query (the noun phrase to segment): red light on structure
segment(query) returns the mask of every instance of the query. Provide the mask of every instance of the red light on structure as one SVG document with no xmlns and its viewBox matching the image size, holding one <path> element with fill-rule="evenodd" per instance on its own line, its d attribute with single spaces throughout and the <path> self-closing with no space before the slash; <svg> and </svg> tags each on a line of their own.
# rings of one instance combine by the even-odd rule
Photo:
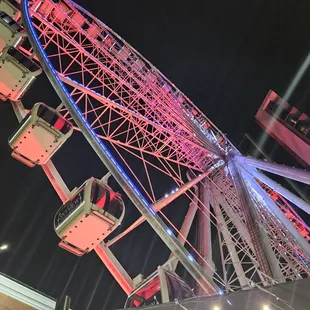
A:
<svg viewBox="0 0 310 310">
<path fill-rule="evenodd" d="M 310 119 L 306 114 L 302 113 L 295 108 L 289 105 L 289 103 L 283 101 L 274 91 L 270 90 L 258 111 L 255 117 L 258 124 L 272 137 L 282 146 L 296 157 L 299 162 L 306 166 L 310 166 Z"/>
</svg>

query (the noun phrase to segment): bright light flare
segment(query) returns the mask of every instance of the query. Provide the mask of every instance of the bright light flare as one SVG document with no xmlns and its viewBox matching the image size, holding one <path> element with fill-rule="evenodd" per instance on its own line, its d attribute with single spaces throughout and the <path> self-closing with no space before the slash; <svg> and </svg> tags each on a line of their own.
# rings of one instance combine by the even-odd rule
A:
<svg viewBox="0 0 310 310">
<path fill-rule="evenodd" d="M 192 255 L 188 255 L 189 260 L 193 262 L 194 260 L 193 256 Z"/>
<path fill-rule="evenodd" d="M 214 305 L 213 310 L 220 310 L 220 307 L 219 306 L 215 306 Z"/>
<path fill-rule="evenodd" d="M 271 308 L 267 305 L 263 305 L 263 310 L 271 310 Z"/>
<path fill-rule="evenodd" d="M 275 112 L 275 115 L 279 117 L 281 110 L 286 102 L 288 102 L 301 80 L 304 75 L 308 69 L 310 65 L 310 53 L 309 53 L 296 73 L 289 85 L 283 97 L 282 102 L 278 107 Z M 267 132 L 272 128 L 273 128 L 276 122 L 276 118 L 273 118 L 270 122 L 267 129 L 262 134 L 258 143 L 258 149 L 263 149 L 264 146 L 268 138 L 268 134 Z M 258 154 L 258 150 L 255 151 L 254 158 Z"/>
<path fill-rule="evenodd" d="M 9 245 L 8 247 L 8 244 L 2 244 L 0 247 L 0 251 L 4 251 L 8 249 Z"/>
<path fill-rule="evenodd" d="M 168 227 L 167 232 L 171 237 L 173 234 L 172 232 Z"/>
</svg>

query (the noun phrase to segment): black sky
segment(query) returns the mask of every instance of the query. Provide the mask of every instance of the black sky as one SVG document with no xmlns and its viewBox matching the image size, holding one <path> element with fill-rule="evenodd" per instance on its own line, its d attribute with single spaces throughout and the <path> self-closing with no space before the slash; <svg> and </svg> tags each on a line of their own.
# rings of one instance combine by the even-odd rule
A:
<svg viewBox="0 0 310 310">
<path fill-rule="evenodd" d="M 94 0 L 78 2 L 98 17 L 137 49 L 170 79 L 238 145 L 247 130 L 255 135 L 259 132 L 254 122 L 254 116 L 269 89 L 274 90 L 282 96 L 296 71 L 310 51 L 308 32 L 310 28 L 310 1 L 271 0 L 203 1 L 144 1 L 140 0 L 126 1 L 115 0 L 111 1 Z M 17 124 L 9 104 L 0 104 L 0 149 L 1 193 L 0 242 L 8 241 L 11 246 L 10 251 L 0 254 L 0 270 L 54 297 L 58 297 L 66 286 L 68 277 L 76 264 L 74 275 L 67 287 L 67 294 L 72 296 L 74 309 L 113 309 L 122 307 L 126 297 L 93 252 L 79 259 L 57 247 L 58 240 L 53 230 L 52 222 L 56 209 L 62 204 L 40 168 L 30 169 L 11 158 L 7 139 Z M 169 253 L 148 226 L 144 225 L 113 248 L 117 256 L 133 277 L 142 271 L 148 274 L 168 258 Z M 83 139 L 76 134 L 54 159 L 70 188 L 78 186 L 91 175 L 101 177 L 105 169 Z M 33 100 L 50 102 L 55 98 L 52 89 L 42 77 L 25 97 L 25 105 L 32 106 Z M 308 71 L 289 102 L 310 115 L 309 94 L 309 71 Z M 282 152 L 274 159 L 284 163 L 292 160 Z M 127 224 L 138 213 L 131 207 L 128 211 Z M 180 221 L 184 214 L 179 214 L 176 221 Z"/>
</svg>

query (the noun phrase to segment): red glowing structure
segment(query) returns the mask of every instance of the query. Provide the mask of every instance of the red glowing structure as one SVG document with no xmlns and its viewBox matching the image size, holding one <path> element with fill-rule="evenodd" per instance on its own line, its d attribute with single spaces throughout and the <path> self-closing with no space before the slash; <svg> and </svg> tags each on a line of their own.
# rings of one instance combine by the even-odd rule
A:
<svg viewBox="0 0 310 310">
<path fill-rule="evenodd" d="M 306 166 L 310 166 L 310 118 L 305 114 L 299 111 L 294 107 L 291 106 L 277 95 L 274 91 L 270 90 L 267 95 L 256 115 L 256 120 L 261 127 L 280 144 L 291 153 L 295 155 L 296 159 Z"/>
<path fill-rule="evenodd" d="M 32 56 L 42 67 L 61 100 L 55 111 L 71 124 L 74 130 L 83 134 L 99 158 L 133 204 L 140 212 L 142 216 L 112 238 L 107 229 L 113 230 L 123 214 L 108 226 L 109 217 L 104 215 L 107 198 L 107 191 L 99 201 L 93 201 L 86 185 L 82 189 L 86 196 L 80 199 L 78 191 L 70 191 L 49 157 L 41 165 L 63 203 L 55 219 L 61 216 L 64 221 L 55 225 L 56 232 L 62 239 L 64 247 L 80 255 L 94 249 L 112 275 L 136 306 L 145 301 L 161 295 L 161 302 L 172 301 L 173 294 L 158 287 L 160 280 L 157 276 L 149 282 L 149 278 L 136 285 L 133 279 L 122 266 L 109 248 L 146 220 L 171 251 L 171 256 L 163 266 L 163 273 L 174 275 L 179 261 L 197 283 L 196 294 L 212 295 L 246 289 L 256 286 L 261 287 L 308 277 L 310 268 L 309 228 L 291 207 L 290 202 L 310 214 L 310 205 L 260 172 L 257 168 L 310 185 L 310 172 L 244 157 L 221 131 L 172 83 L 153 65 L 107 26 L 73 1 L 65 0 L 35 0 L 30 3 L 26 0 L 21 0 L 23 24 L 32 47 L 23 40 L 15 48 L 24 55 Z M 175 202 L 175 214 L 179 212 L 178 204 L 186 201 L 189 206 L 181 227 L 174 226 L 174 222 L 162 210 Z M 187 239 L 195 217 L 198 216 L 198 246 L 191 244 Z M 22 126 L 26 114 L 21 102 L 13 102 L 12 106 Z M 176 286 L 180 286 L 184 281 L 175 275 Z M 216 249 L 211 246 L 215 237 L 220 244 Z M 97 219 L 96 229 L 91 231 L 92 221 Z M 305 129 L 298 127 L 306 138 L 308 134 Z M 162 184 L 170 189 L 163 192 Z M 117 194 L 115 200 L 123 201 Z M 108 189 L 109 194 L 115 193 L 112 189 Z M 82 207 L 85 202 L 89 209 Z M 302 116 L 297 119 L 303 121 Z"/>
</svg>

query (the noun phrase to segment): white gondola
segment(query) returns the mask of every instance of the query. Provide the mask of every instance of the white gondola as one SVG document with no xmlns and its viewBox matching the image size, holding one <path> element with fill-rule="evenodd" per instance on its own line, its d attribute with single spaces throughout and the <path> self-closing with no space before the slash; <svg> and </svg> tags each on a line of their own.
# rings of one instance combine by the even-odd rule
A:
<svg viewBox="0 0 310 310">
<path fill-rule="evenodd" d="M 116 228 L 120 225 L 125 213 L 125 208 L 122 200 L 120 194 L 116 193 L 107 185 L 101 181 L 94 178 L 90 178 L 81 186 L 57 212 L 54 219 L 54 228 L 56 233 L 62 240 L 59 244 L 61 247 L 74 254 L 80 256 L 92 250 L 101 242 Z"/>
<path fill-rule="evenodd" d="M 53 0 L 53 2 L 48 1 L 43 1 L 37 6 L 36 10 L 40 13 L 45 16 L 51 14 L 52 17 L 55 22 L 65 25 L 67 23 L 72 27 L 72 21 L 87 30 L 88 26 L 85 22 L 86 22 L 86 20 L 82 13 L 81 13 L 76 10 L 72 10 L 65 2 L 61 1 L 57 1 Z M 57 7 L 52 3 L 54 2 L 57 3 Z"/>
<path fill-rule="evenodd" d="M 13 47 L 6 46 L 0 55 L 0 99 L 4 101 L 9 99 L 13 101 L 18 101 L 23 95 L 31 85 L 35 79 L 42 71 L 41 67 L 32 60 L 22 53 Z"/>
<path fill-rule="evenodd" d="M 137 308 L 170 302 L 174 302 L 176 300 L 181 300 L 194 297 L 195 295 L 185 281 L 175 274 L 164 269 L 160 268 L 146 279 L 139 284 L 129 295 L 124 307 L 125 309 L 130 308 Z"/>
<path fill-rule="evenodd" d="M 70 136 L 73 130 L 71 123 L 53 109 L 42 103 L 36 103 L 29 114 L 24 118 L 19 127 L 13 134 L 9 140 L 9 146 L 13 149 L 12 156 L 32 168 L 35 164 L 44 165 Z"/>
<path fill-rule="evenodd" d="M 101 33 L 102 32 L 101 25 L 100 27 L 97 23 L 93 22 L 92 22 L 88 28 L 86 30 L 87 33 L 92 37 L 96 39 Z"/>
<path fill-rule="evenodd" d="M 0 11 L 2 11 L 9 15 L 12 19 L 17 20 L 19 20 L 21 17 L 20 4 L 19 5 L 18 1 L 12 0 L 0 0 Z"/>
<path fill-rule="evenodd" d="M 11 46 L 16 47 L 22 40 L 22 38 L 27 36 L 26 32 L 22 26 L 11 18 L 8 14 L 2 11 L 0 11 L 0 51 L 2 51 L 4 47 L 9 46 Z"/>
</svg>

